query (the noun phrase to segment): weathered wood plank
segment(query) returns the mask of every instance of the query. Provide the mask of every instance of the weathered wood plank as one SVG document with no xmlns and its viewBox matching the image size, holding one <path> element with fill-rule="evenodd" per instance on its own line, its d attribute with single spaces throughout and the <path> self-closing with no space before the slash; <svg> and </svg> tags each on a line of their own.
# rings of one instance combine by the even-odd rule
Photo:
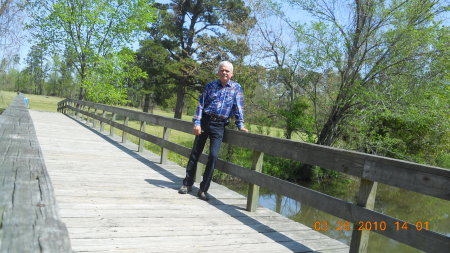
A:
<svg viewBox="0 0 450 253">
<path fill-rule="evenodd" d="M 33 123 L 23 100 L 23 96 L 17 96 L 11 105 L 0 117 L 0 187 L 0 252 L 71 252 L 70 242 L 67 229 L 60 220 L 57 212 L 54 194 L 35 133 Z"/>
<path fill-rule="evenodd" d="M 73 249 L 77 251 L 101 252 L 110 250 L 115 251 L 150 252 L 155 251 L 190 252 L 227 250 L 258 252 L 311 252 L 322 248 L 339 249 L 341 253 L 348 251 L 348 246 L 335 240 L 331 240 L 317 232 L 267 209 L 259 208 L 253 213 L 245 211 L 246 198 L 224 187 L 213 183 L 209 192 L 213 198 L 208 203 L 197 199 L 195 193 L 183 195 L 177 193 L 185 169 L 170 162 L 159 166 L 159 157 L 154 155 L 148 156 L 146 152 L 135 152 L 137 145 L 130 149 L 131 143 L 120 143 L 119 136 L 113 141 L 103 141 L 108 136 L 90 131 L 64 115 L 32 112 L 49 173 L 52 179 L 62 218 L 68 227 Z M 58 136 L 69 136 L 74 139 L 65 138 Z M 73 152 L 74 146 L 78 151 Z"/>
</svg>

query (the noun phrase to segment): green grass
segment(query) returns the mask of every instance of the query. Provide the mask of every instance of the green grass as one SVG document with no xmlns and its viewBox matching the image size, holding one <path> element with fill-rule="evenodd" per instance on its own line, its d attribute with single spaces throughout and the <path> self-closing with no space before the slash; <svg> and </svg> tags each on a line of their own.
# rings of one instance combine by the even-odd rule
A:
<svg viewBox="0 0 450 253">
<path fill-rule="evenodd" d="M 16 95 L 16 93 L 14 92 L 4 91 L 0 90 L 0 112 L 7 108 L 11 103 L 12 102 Z"/>
<path fill-rule="evenodd" d="M 42 111 L 57 112 L 57 103 L 64 99 L 59 97 L 45 96 L 25 94 L 29 100 L 30 109 Z M 186 147 L 190 149 L 193 145 L 194 137 L 192 134 L 173 130 L 171 130 L 170 137 L 170 141 Z M 272 127 L 262 127 L 255 125 L 247 124 L 247 127 L 251 132 L 281 138 L 283 138 L 283 129 Z M 251 162 L 250 152 L 237 147 L 234 153 L 234 160 L 239 160 L 238 164 L 248 167 Z M 9 105 L 16 95 L 15 92 L 0 91 L 0 109 L 3 105 L 4 109 Z M 169 152 L 168 158 L 182 166 L 185 166 L 187 162 L 187 158 L 178 154 L 173 152 Z M 162 137 L 163 127 L 154 125 L 146 125 L 146 132 L 158 137 Z M 156 154 L 160 154 L 161 148 L 157 145 L 146 141 L 144 145 L 146 149 Z M 161 116 L 173 118 L 173 112 L 155 109 L 153 113 Z M 131 120 L 129 122 L 129 126 L 135 129 L 140 129 L 140 122 Z M 128 134 L 127 137 L 129 141 L 137 144 L 139 140 L 137 137 Z M 181 120 L 192 121 L 192 116 L 188 115 L 183 115 Z M 141 111 L 142 109 L 122 106 L 120 107 L 137 111 Z M 121 130 L 115 129 L 115 135 L 120 136 L 123 134 Z M 110 129 L 110 126 L 105 124 L 104 131 L 109 133 Z M 300 135 L 294 135 L 292 140 L 301 140 Z M 227 145 L 225 144 L 221 151 L 222 157 L 225 152 Z M 118 119 L 117 122 L 123 123 L 123 120 Z M 107 114 L 107 118 L 111 118 L 111 114 Z M 205 151 L 207 151 L 209 147 L 205 147 Z M 97 123 L 97 127 L 99 127 L 99 123 Z"/>
<path fill-rule="evenodd" d="M 64 98 L 59 97 L 47 96 L 36 95 L 28 94 L 24 94 L 28 97 L 29 101 L 29 108 L 32 110 L 44 111 L 55 112 L 57 111 L 57 103 L 63 100 Z"/>
<path fill-rule="evenodd" d="M 57 103 L 64 99 L 60 97 L 46 96 L 27 94 L 25 94 L 29 100 L 30 109 L 34 110 L 56 112 L 57 110 Z M 278 128 L 274 127 L 262 127 L 257 125 L 251 124 L 247 124 L 247 128 L 253 133 L 271 136 L 274 137 L 283 138 L 283 129 Z M 17 94 L 14 92 L 4 91 L 0 91 L 0 108 L 7 108 Z M 174 131 L 171 135 L 171 139 L 178 140 L 182 142 L 187 142 L 186 138 L 193 138 L 188 134 Z M 161 109 L 155 109 L 153 113 L 162 116 L 172 118 L 174 113 L 169 111 L 159 110 Z M 191 122 L 193 116 L 189 115 L 183 115 L 182 120 Z M 302 141 L 302 136 L 294 133 L 292 137 L 293 140 Z M 138 111 L 142 110 L 139 108 L 120 106 L 122 108 Z"/>
<path fill-rule="evenodd" d="M 42 111 L 56 112 L 57 110 L 57 103 L 64 99 L 64 98 L 59 97 L 47 96 L 28 94 L 24 94 L 29 100 L 29 109 L 33 110 Z M 9 105 L 17 95 L 15 92 L 5 91 L 0 91 L 0 108 L 7 108 Z"/>
</svg>

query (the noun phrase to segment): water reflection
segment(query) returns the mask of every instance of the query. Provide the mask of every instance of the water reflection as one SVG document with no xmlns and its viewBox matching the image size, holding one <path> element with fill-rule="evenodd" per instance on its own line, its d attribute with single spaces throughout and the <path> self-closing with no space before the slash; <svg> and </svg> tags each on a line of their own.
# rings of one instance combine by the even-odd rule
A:
<svg viewBox="0 0 450 253">
<path fill-rule="evenodd" d="M 429 222 L 429 229 L 446 235 L 450 237 L 450 201 L 443 200 L 385 185 L 379 183 L 375 206 L 376 211 L 407 221 L 413 224 L 417 222 Z M 319 231 L 322 233 L 349 245 L 351 237 L 351 231 L 337 230 L 337 226 L 346 221 L 292 199 L 261 189 L 261 194 L 259 200 L 260 205 L 275 211 L 289 218 L 313 228 L 315 222 L 327 223 L 328 227 L 328 231 Z M 377 233 L 371 232 L 369 239 L 368 252 L 398 252 L 413 253 L 421 251 L 383 236 Z M 358 180 L 353 180 L 344 184 L 314 185 L 308 185 L 307 187 L 348 201 L 355 202 L 356 195 L 359 184 Z M 233 184 L 227 186 L 245 195 L 247 191 L 247 184 L 242 184 L 238 186 Z"/>
<path fill-rule="evenodd" d="M 295 215 L 300 212 L 301 208 L 301 203 L 295 200 L 280 195 L 274 194 L 265 194 L 260 196 L 259 201 L 260 205 L 275 211 L 278 213 L 282 214 L 283 216 L 290 217 Z"/>
</svg>

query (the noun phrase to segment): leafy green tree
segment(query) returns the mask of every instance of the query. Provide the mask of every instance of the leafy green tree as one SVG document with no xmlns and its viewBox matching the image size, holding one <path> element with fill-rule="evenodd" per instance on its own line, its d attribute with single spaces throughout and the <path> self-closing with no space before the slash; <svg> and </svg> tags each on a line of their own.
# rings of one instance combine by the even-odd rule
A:
<svg viewBox="0 0 450 253">
<path fill-rule="evenodd" d="M 146 78 L 146 73 L 144 72 L 138 67 L 134 65 L 135 59 L 135 55 L 131 50 L 123 49 L 122 51 L 108 58 L 100 58 L 100 61 L 92 68 L 88 72 L 85 80 L 85 84 L 87 89 L 86 97 L 91 101 L 99 103 L 112 104 L 125 104 L 127 101 L 127 87 L 137 79 Z"/>
<path fill-rule="evenodd" d="M 448 72 L 450 52 L 450 48 L 445 41 L 450 40 L 448 28 L 443 27 L 436 31 L 436 36 L 431 37 L 429 46 L 436 49 L 435 53 L 418 61 L 407 63 L 390 70 L 404 75 L 384 75 L 378 80 L 382 85 L 376 86 L 364 94 L 365 106 L 364 111 L 359 112 L 357 116 L 348 119 L 352 127 L 345 131 L 344 140 L 354 148 L 364 152 L 450 168 L 450 158 L 449 154 L 450 148 L 450 115 L 448 110 L 450 101 L 448 85 L 449 79 Z"/>
<path fill-rule="evenodd" d="M 323 119 L 317 118 L 318 133 L 316 143 L 323 145 L 335 145 L 351 122 L 349 119 L 367 108 L 366 99 L 367 92 L 390 90 L 389 86 L 395 85 L 395 80 L 401 77 L 405 78 L 419 75 L 419 70 L 428 68 L 433 60 L 432 56 L 439 50 L 431 42 L 437 40 L 441 27 L 437 16 L 446 9 L 440 1 L 430 0 L 398 0 L 386 2 L 382 2 L 371 0 L 358 0 L 341 2 L 333 1 L 291 0 L 290 2 L 308 12 L 314 20 L 309 24 L 302 24 L 290 23 L 296 30 L 298 39 L 302 46 L 298 53 L 300 63 L 304 69 L 320 73 L 322 81 L 317 82 L 318 86 L 306 86 L 305 90 L 317 92 L 315 98 L 324 98 L 323 107 L 325 114 Z M 413 77 L 408 82 L 412 83 Z"/>
<path fill-rule="evenodd" d="M 290 140 L 292 133 L 296 132 L 306 134 L 308 138 L 308 141 L 312 142 L 312 120 L 306 111 L 309 107 L 308 103 L 300 99 L 291 102 L 289 108 L 285 109 L 279 109 L 277 113 L 285 119 L 286 127 L 285 137 Z"/>
<path fill-rule="evenodd" d="M 345 118 L 353 113 L 361 104 L 360 97 L 361 91 L 378 84 L 380 76 L 387 75 L 402 75 L 402 73 L 391 71 L 408 63 L 424 63 L 417 60 L 431 55 L 435 49 L 428 47 L 434 31 L 438 28 L 438 24 L 434 22 L 435 16 L 443 10 L 438 1 L 427 0 L 405 1 L 392 1 L 384 4 L 371 0 L 357 0 L 339 4 L 335 1 L 293 1 L 292 2 L 302 8 L 321 21 L 314 21 L 310 26 L 302 25 L 297 25 L 298 38 L 306 46 L 300 55 L 303 62 L 310 68 L 321 69 L 325 75 L 330 69 L 336 69 L 340 79 L 334 84 L 336 88 L 332 89 L 333 102 L 330 106 L 328 115 L 317 138 L 317 144 L 332 145 L 339 135 Z M 346 7 L 351 17 L 351 20 L 340 20 L 336 10 Z"/>
<path fill-rule="evenodd" d="M 172 60 L 176 61 L 178 65 L 177 86 L 176 92 L 177 98 L 174 118 L 181 118 L 182 113 L 188 88 L 198 88 L 203 87 L 205 81 L 198 80 L 207 75 L 204 70 L 211 66 L 213 62 L 217 63 L 218 60 L 230 58 L 233 52 L 230 48 L 238 48 L 237 44 L 244 47 L 247 46 L 225 32 L 232 32 L 228 28 L 232 25 L 243 23 L 249 18 L 250 10 L 244 5 L 244 1 L 240 0 L 223 0 L 219 1 L 215 0 L 173 0 L 168 4 L 157 4 L 156 6 L 159 10 L 159 15 L 158 20 L 149 30 L 149 38 L 153 40 L 164 47 L 170 55 Z M 197 60 L 202 59 L 202 66 Z M 212 68 L 208 68 L 209 74 Z"/>
<path fill-rule="evenodd" d="M 20 72 L 16 69 L 10 67 L 7 71 L 0 73 L 0 90 L 11 91 L 17 91 L 19 87 L 20 76 Z"/>
<path fill-rule="evenodd" d="M 278 127 L 284 128 L 286 138 L 291 139 L 293 132 L 299 132 L 308 133 L 308 140 L 311 141 L 311 124 L 306 124 L 306 122 L 311 120 L 306 112 L 310 107 L 305 99 L 301 98 L 305 96 L 302 87 L 309 77 L 305 72 L 301 65 L 297 55 L 297 50 L 299 50 L 299 43 L 295 38 L 293 31 L 287 25 L 284 21 L 276 16 L 280 13 L 280 9 L 269 1 L 257 1 L 251 3 L 253 8 L 252 10 L 256 20 L 255 28 L 253 32 L 254 48 L 255 55 L 264 60 L 266 70 L 266 91 L 277 89 L 270 99 L 275 99 L 276 106 L 268 107 L 266 99 L 258 101 L 268 114 L 277 119 Z M 263 119 L 268 119 L 262 115 Z M 266 122 L 272 125 L 273 123 Z"/>
<path fill-rule="evenodd" d="M 156 104 L 166 106 L 166 102 L 169 97 L 171 97 L 175 89 L 175 80 L 178 65 L 176 62 L 172 61 L 169 52 L 164 47 L 153 40 L 150 39 L 141 41 L 141 46 L 137 53 L 137 63 L 140 68 L 147 73 L 148 78 L 142 80 L 143 85 L 139 91 L 144 94 L 144 99 L 143 112 L 153 111 L 152 110 Z"/>
<path fill-rule="evenodd" d="M 109 84 L 98 83 L 99 87 L 92 83 L 95 68 L 105 74 L 105 69 L 97 64 L 108 62 L 110 57 L 115 62 L 122 57 L 116 55 L 119 50 L 133 42 L 148 23 L 153 21 L 155 13 L 151 5 L 153 1 L 149 0 L 87 0 L 75 1 L 53 0 L 46 1 L 34 0 L 27 0 L 26 5 L 30 20 L 28 26 L 34 39 L 50 46 L 56 51 L 61 51 L 65 48 L 70 49 L 74 56 L 73 64 L 78 74 L 78 78 L 81 84 L 79 99 L 84 99 L 87 87 L 94 89 L 91 93 L 91 98 L 98 97 L 92 94 L 99 94 L 100 88 L 115 88 L 114 82 Z M 123 87 L 118 87 L 120 93 Z M 114 75 L 117 73 L 109 73 Z"/>
<path fill-rule="evenodd" d="M 74 70 L 71 64 L 68 60 L 67 55 L 62 58 L 58 55 L 54 55 L 52 58 L 52 64 L 50 69 L 50 73 L 47 82 L 47 94 L 54 96 L 65 97 L 73 97 L 75 93 L 76 86 L 75 81 L 72 75 Z"/>
<path fill-rule="evenodd" d="M 26 61 L 27 65 L 27 70 L 30 76 L 30 86 L 34 90 L 34 94 L 43 95 L 44 88 L 44 84 L 47 70 L 44 66 L 45 60 L 44 53 L 45 49 L 43 45 L 33 45 L 28 53 Z"/>
</svg>

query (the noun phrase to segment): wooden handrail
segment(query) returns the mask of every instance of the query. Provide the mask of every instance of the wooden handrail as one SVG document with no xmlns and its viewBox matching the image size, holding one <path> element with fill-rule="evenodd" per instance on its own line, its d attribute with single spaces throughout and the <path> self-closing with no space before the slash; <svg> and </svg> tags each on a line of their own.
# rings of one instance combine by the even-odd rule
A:
<svg viewBox="0 0 450 253">
<path fill-rule="evenodd" d="M 57 210 L 53 187 L 44 162 L 31 117 L 25 104 L 23 95 L 18 95 L 7 109 L 0 116 L 0 252 L 72 252 L 68 232 L 65 224 L 61 221 Z"/>
<path fill-rule="evenodd" d="M 226 129 L 224 141 L 229 144 L 250 149 L 260 155 L 264 153 L 313 165 L 349 174 L 360 178 L 366 182 L 378 182 L 440 198 L 446 201 L 450 200 L 450 170 L 432 166 L 340 149 L 312 144 Z M 252 184 L 266 188 L 276 193 L 289 197 L 353 223 L 355 230 L 359 222 L 383 222 L 387 225 L 386 229 L 372 230 L 383 235 L 427 252 L 439 252 L 443 249 L 450 249 L 450 242 L 449 237 L 432 231 L 416 228 L 415 224 L 406 223 L 410 230 L 400 230 L 395 227 L 396 222 L 404 224 L 404 221 L 376 212 L 367 207 L 342 200 L 268 175 L 221 160 L 219 160 L 216 168 Z M 192 123 L 176 119 L 105 105 L 70 99 L 61 101 L 58 105 L 60 111 L 68 109 L 75 112 L 80 113 L 142 139 L 156 144 L 186 157 L 191 153 L 189 148 L 168 141 L 167 135 L 162 138 L 148 134 L 106 118 L 80 109 L 80 105 L 105 111 L 132 119 L 188 133 L 192 131 Z M 206 164 L 207 156 L 203 154 L 199 159 L 200 163 Z M 375 198 L 374 192 L 366 195 L 362 194 L 363 198 Z M 361 243 L 357 243 L 355 247 L 359 247 L 356 251 L 362 252 Z M 249 203 L 248 208 L 250 210 L 256 203 Z M 252 191 L 252 199 L 257 199 Z"/>
</svg>

